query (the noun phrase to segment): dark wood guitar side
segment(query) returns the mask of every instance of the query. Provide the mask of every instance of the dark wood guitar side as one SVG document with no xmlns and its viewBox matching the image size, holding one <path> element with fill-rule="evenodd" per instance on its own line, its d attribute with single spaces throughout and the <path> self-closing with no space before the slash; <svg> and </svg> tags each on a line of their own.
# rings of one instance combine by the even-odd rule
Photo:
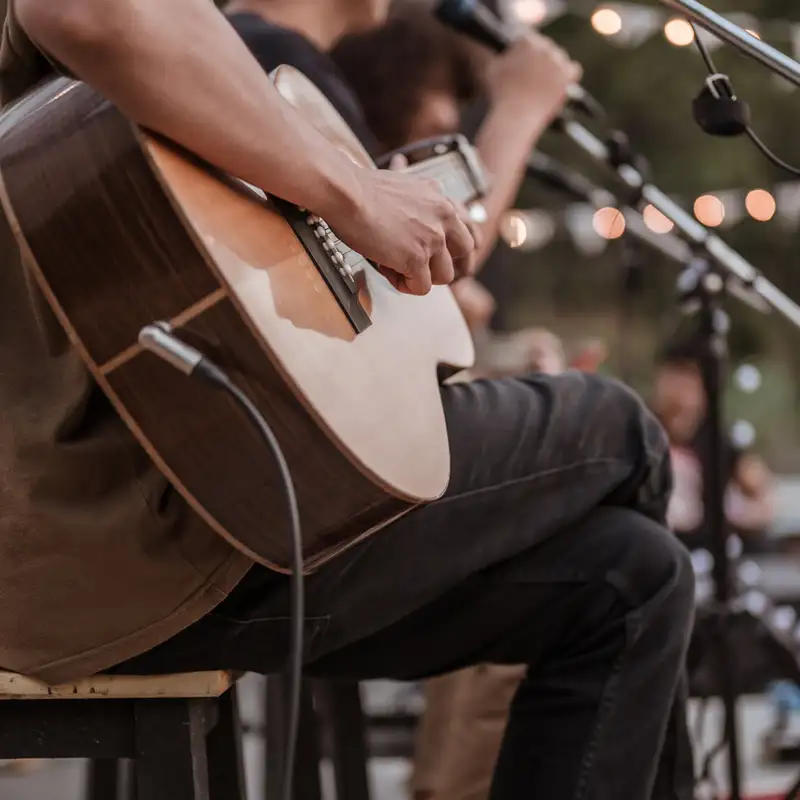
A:
<svg viewBox="0 0 800 800">
<path fill-rule="evenodd" d="M 224 394 L 201 387 L 142 349 L 136 339 L 141 328 L 155 320 L 168 320 L 183 338 L 202 347 L 249 394 L 270 422 L 284 450 L 298 490 L 303 526 L 305 567 L 310 570 L 404 512 L 443 493 L 449 476 L 449 452 L 436 375 L 437 366 L 468 367 L 473 357 L 469 334 L 448 289 L 440 289 L 421 299 L 402 296 L 369 264 L 355 269 L 356 291 L 351 299 L 367 316 L 368 328 L 358 333 L 297 231 L 269 200 L 147 135 L 86 85 L 59 78 L 16 104 L 0 118 L 0 197 L 35 277 L 96 379 L 159 468 L 208 524 L 259 563 L 286 571 L 290 552 L 285 498 L 275 464 L 240 412 Z M 288 100 L 359 163 L 372 164 L 339 117 L 300 74 L 282 67 L 275 82 Z"/>
</svg>

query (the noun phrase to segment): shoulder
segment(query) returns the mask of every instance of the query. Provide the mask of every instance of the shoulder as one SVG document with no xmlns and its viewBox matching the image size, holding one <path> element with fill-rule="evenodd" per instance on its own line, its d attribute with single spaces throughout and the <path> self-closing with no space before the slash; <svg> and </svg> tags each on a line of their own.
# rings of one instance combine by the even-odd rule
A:
<svg viewBox="0 0 800 800">
<path fill-rule="evenodd" d="M 320 58 L 320 53 L 307 39 L 297 32 L 270 24 L 254 14 L 241 13 L 228 16 L 229 21 L 264 69 L 270 71 L 285 63 L 300 68 L 312 64 L 316 65 Z"/>
<path fill-rule="evenodd" d="M 24 93 L 52 71 L 52 67 L 45 57 L 36 47 L 20 25 L 14 12 L 13 0 L 0 0 L 0 17 L 3 21 L 2 36 L 0 40 L 0 105 L 6 105 Z"/>
</svg>

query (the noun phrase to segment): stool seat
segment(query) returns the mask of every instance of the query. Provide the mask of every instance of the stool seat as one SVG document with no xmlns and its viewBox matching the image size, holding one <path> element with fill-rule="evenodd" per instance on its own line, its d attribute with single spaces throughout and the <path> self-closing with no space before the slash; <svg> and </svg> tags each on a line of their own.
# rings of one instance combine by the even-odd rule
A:
<svg viewBox="0 0 800 800">
<path fill-rule="evenodd" d="M 53 686 L 17 673 L 0 671 L 0 700 L 47 700 L 105 699 L 212 698 L 221 696 L 235 684 L 240 674 L 228 671 L 213 671 L 158 675 L 133 676 L 119 675 L 98 675 L 71 683 Z"/>
</svg>

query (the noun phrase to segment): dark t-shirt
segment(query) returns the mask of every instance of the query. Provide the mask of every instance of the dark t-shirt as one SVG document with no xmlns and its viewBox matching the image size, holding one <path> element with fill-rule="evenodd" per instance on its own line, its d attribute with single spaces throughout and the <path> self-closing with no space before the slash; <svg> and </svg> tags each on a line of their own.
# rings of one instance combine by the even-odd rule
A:
<svg viewBox="0 0 800 800">
<path fill-rule="evenodd" d="M 374 155 L 378 152 L 377 144 L 366 123 L 362 107 L 333 60 L 299 33 L 269 23 L 256 14 L 238 13 L 229 16 L 229 21 L 264 69 L 269 72 L 282 65 L 292 66 L 300 71 L 314 83 L 332 103 L 367 150 Z"/>
</svg>

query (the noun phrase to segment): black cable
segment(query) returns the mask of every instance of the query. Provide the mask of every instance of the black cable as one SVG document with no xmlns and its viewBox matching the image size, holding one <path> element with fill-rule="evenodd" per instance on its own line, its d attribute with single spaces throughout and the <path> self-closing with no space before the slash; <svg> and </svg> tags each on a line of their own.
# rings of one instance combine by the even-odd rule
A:
<svg viewBox="0 0 800 800">
<path fill-rule="evenodd" d="M 297 741 L 299 730 L 303 659 L 303 642 L 305 606 L 301 527 L 298 503 L 290 471 L 277 438 L 262 414 L 246 394 L 220 369 L 207 360 L 199 364 L 196 374 L 216 387 L 225 391 L 233 398 L 271 450 L 279 469 L 284 487 L 290 518 L 292 545 L 292 569 L 290 593 L 290 611 L 291 623 L 288 665 L 289 677 L 289 699 L 286 723 L 281 796 L 282 800 L 292 800 Z"/>
<path fill-rule="evenodd" d="M 784 161 L 772 151 L 768 147 L 755 132 L 751 126 L 748 126 L 745 132 L 754 145 L 762 152 L 762 154 L 776 166 L 796 176 L 800 176 L 800 168 L 795 167 Z"/>
<path fill-rule="evenodd" d="M 157 322 L 146 326 L 140 331 L 138 340 L 143 347 L 189 377 L 200 379 L 216 389 L 226 392 L 249 420 L 273 455 L 280 473 L 289 510 L 291 542 L 290 643 L 288 661 L 290 681 L 285 733 L 285 743 L 281 789 L 281 800 L 292 800 L 297 741 L 299 729 L 303 658 L 303 640 L 305 613 L 305 602 L 301 526 L 298 502 L 291 474 L 278 440 L 263 415 L 242 389 L 234 383 L 224 371 L 195 347 L 188 344 L 174 334 L 170 325 L 164 322 Z"/>
<path fill-rule="evenodd" d="M 687 20 L 692 28 L 694 35 L 694 40 L 710 74 L 717 74 L 717 70 L 710 53 L 707 47 L 700 37 L 698 28 L 693 21 Z"/>
<path fill-rule="evenodd" d="M 695 106 L 695 116 L 698 122 L 706 132 L 718 135 L 738 135 L 745 133 L 758 150 L 774 165 L 792 175 L 800 177 L 800 169 L 788 163 L 775 154 L 757 134 L 749 122 L 749 108 L 736 98 L 730 86 L 730 81 L 728 77 L 719 73 L 708 48 L 700 37 L 698 28 L 692 20 L 687 20 L 694 33 L 694 41 L 710 75 L 709 82 L 715 80 L 723 82 L 728 90 L 729 97 L 714 96 L 713 92 L 707 96 L 705 112 L 712 118 L 701 121 Z M 718 119 L 713 119 L 715 100 L 717 106 L 725 103 L 729 104 L 727 108 L 722 110 Z M 730 125 L 728 132 L 721 132 Z M 700 98 L 694 102 L 700 102 Z"/>
</svg>

